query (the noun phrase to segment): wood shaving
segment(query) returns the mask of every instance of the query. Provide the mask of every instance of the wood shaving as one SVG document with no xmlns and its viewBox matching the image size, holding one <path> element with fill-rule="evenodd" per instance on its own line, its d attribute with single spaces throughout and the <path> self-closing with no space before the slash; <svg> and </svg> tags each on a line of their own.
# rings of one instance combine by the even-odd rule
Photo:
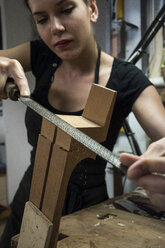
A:
<svg viewBox="0 0 165 248">
<path fill-rule="evenodd" d="M 126 224 L 118 223 L 117 223 L 119 226 L 124 227 L 125 225 Z"/>
<path fill-rule="evenodd" d="M 94 225 L 95 227 L 100 226 L 100 223 L 99 222 Z"/>
</svg>

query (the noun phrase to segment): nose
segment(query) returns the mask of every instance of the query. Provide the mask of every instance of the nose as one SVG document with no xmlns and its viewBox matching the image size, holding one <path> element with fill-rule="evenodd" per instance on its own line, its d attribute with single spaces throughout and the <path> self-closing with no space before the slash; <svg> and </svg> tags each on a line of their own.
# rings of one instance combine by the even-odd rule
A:
<svg viewBox="0 0 165 248">
<path fill-rule="evenodd" d="M 57 35 L 62 32 L 65 31 L 65 28 L 60 19 L 54 16 L 54 17 L 51 18 L 51 33 L 55 35 Z"/>
</svg>

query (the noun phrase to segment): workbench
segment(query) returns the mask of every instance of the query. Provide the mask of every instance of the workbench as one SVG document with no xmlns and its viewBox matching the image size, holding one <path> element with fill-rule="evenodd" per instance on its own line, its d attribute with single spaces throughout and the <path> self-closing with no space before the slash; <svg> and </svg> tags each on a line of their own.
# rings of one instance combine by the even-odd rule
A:
<svg viewBox="0 0 165 248">
<path fill-rule="evenodd" d="M 62 217 L 60 227 L 60 239 L 57 244 L 57 248 L 126 248 L 165 248 L 165 219 L 158 219 L 151 217 L 147 217 L 138 215 L 134 213 L 130 213 L 126 211 L 114 208 L 113 202 L 116 200 L 114 199 L 112 200 L 108 200 L 104 202 L 99 204 L 82 210 L 74 213 L 70 215 Z"/>
<path fill-rule="evenodd" d="M 117 197 L 114 198 L 74 213 L 61 218 L 58 240 L 57 244 L 57 248 L 126 248 L 165 248 L 165 218 L 156 218 L 151 215 L 147 217 L 125 211 L 126 210 L 117 209 L 114 205 L 119 202 L 126 198 L 132 197 L 137 194 L 133 192 L 129 194 Z M 11 248 L 16 248 L 19 236 L 15 236 Z M 136 212 L 138 210 L 135 208 Z"/>
</svg>

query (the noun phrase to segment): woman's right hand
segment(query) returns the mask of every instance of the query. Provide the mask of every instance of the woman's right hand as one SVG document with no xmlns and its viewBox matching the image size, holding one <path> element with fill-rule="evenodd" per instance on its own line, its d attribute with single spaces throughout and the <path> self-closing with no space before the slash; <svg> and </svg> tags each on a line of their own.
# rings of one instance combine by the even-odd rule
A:
<svg viewBox="0 0 165 248">
<path fill-rule="evenodd" d="M 27 78 L 26 77 L 22 66 L 19 62 L 18 60 L 8 58 L 4 57 L 0 57 L 0 98 L 2 99 L 6 99 L 7 97 L 6 93 L 5 92 L 5 86 L 8 78 L 12 78 L 14 82 L 18 87 L 19 89 L 20 95 L 26 97 L 30 96 L 30 90 L 28 84 Z"/>
</svg>

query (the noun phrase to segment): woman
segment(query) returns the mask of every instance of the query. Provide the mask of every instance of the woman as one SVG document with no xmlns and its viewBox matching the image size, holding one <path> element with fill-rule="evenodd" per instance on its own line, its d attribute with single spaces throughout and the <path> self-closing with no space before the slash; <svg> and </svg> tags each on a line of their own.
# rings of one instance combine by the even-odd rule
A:
<svg viewBox="0 0 165 248">
<path fill-rule="evenodd" d="M 0 88 L 1 95 L 5 98 L 4 87 L 7 77 L 12 77 L 19 88 L 21 95 L 26 96 L 30 94 L 27 81 L 23 72 L 31 70 L 36 78 L 36 83 L 34 91 L 31 95 L 33 99 L 55 113 L 77 115 L 81 115 L 82 111 L 84 107 L 92 84 L 97 83 L 103 86 L 114 89 L 118 92 L 116 101 L 107 138 L 103 144 L 111 150 L 114 145 L 123 121 L 128 114 L 133 111 L 136 117 L 146 132 L 153 140 L 157 140 L 165 135 L 165 113 L 164 108 L 156 91 L 152 85 L 139 69 L 128 63 L 122 62 L 103 52 L 96 43 L 91 24 L 97 23 L 98 11 L 96 0 L 28 0 L 26 2 L 32 14 L 41 40 L 37 41 L 28 42 L 12 49 L 1 51 L 0 55 L 3 56 L 0 60 L 1 79 Z M 96 160 L 86 159 L 79 164 L 72 174 L 70 180 L 63 209 L 63 214 L 68 214 L 72 212 L 89 206 L 105 200 L 107 196 L 105 181 L 105 162 L 98 158 Z M 14 235 L 19 232 L 25 201 L 28 200 L 34 160 L 37 138 L 40 131 L 41 119 L 38 115 L 31 110 L 27 109 L 25 122 L 27 127 L 28 135 L 28 141 L 33 147 L 31 159 L 31 164 L 24 176 L 14 199 L 12 206 L 12 214 L 9 220 L 1 241 L 0 248 L 9 247 L 10 238 Z"/>
</svg>

